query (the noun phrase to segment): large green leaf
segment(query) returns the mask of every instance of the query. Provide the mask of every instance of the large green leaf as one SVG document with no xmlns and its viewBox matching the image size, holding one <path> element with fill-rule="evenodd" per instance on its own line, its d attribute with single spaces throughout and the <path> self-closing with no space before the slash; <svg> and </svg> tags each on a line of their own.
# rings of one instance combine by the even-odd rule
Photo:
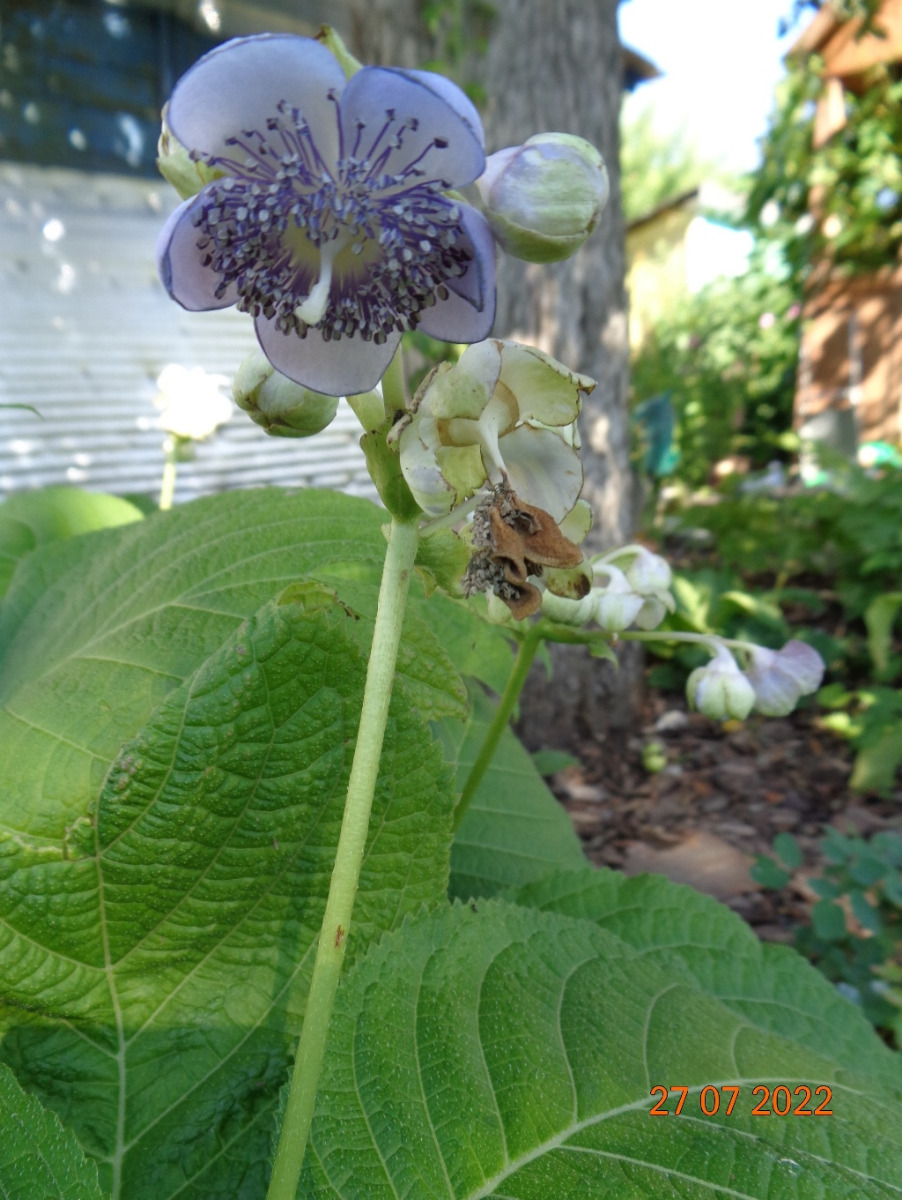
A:
<svg viewBox="0 0 902 1200">
<path fill-rule="evenodd" d="M 339 604 L 320 605 L 314 602 L 269 603 L 232 633 L 187 682 L 172 689 L 110 766 L 96 806 L 87 804 L 69 825 L 63 846 L 35 846 L 10 833 L 0 843 L 0 994 L 5 1035 L 0 1052 L 24 1084 L 60 1115 L 96 1159 L 114 1200 L 198 1200 L 202 1197 L 257 1200 L 265 1189 L 273 1103 L 296 1031 L 336 847 L 365 674 L 353 617 Z M 412 911 L 443 898 L 447 882 L 451 781 L 429 729 L 399 694 L 393 700 L 349 954 Z M 215 615 L 229 604 L 209 581 L 204 612 Z M 98 624 L 116 638 L 120 626 L 102 602 L 98 599 Z M 71 727 L 77 696 L 57 718 L 59 728 Z M 211 615 L 207 637 L 222 628 Z M 130 598 L 116 594 L 120 614 Z M 134 655 L 151 654 L 139 641 Z"/>
<path fill-rule="evenodd" d="M 23 1092 L 8 1069 L 0 1065 L 0 1199 L 5 1200 L 102 1200 L 95 1165 L 89 1162 L 74 1135 L 63 1129 L 57 1117 L 43 1109 L 37 1100 Z"/>
<path fill-rule="evenodd" d="M 0 598 L 5 594 L 20 559 L 38 547 L 91 531 L 127 524 L 141 519 L 143 514 L 130 502 L 114 495 L 88 492 L 66 487 L 51 487 L 12 495 L 0 507 Z"/>
<path fill-rule="evenodd" d="M 431 619 L 433 601 L 425 598 L 420 580 L 415 576 L 411 581 L 403 638 L 399 651 L 396 670 L 411 703 L 427 719 L 451 716 L 464 720 L 468 710 L 466 689 L 456 664 L 445 647 L 443 633 Z M 380 583 L 381 565 L 359 561 L 333 565 L 316 571 L 317 578 L 329 584 L 353 609 L 359 619 L 356 626 L 363 651 L 367 653 L 372 640 Z"/>
<path fill-rule="evenodd" d="M 35 844 L 60 846 L 66 830 L 93 802 L 121 742 L 133 736 L 157 705 L 219 647 L 243 619 L 289 585 L 345 563 L 381 565 L 385 551 L 383 512 L 367 501 L 313 490 L 294 494 L 270 489 L 221 495 L 149 517 L 137 524 L 74 539 L 33 554 L 21 566 L 0 615 L 0 770 L 5 792 L 0 801 L 0 827 Z M 442 684 L 433 662 L 446 663 L 439 636 L 419 617 L 414 603 L 408 616 L 412 642 L 404 641 L 400 673 L 425 717 L 460 706 L 459 684 L 450 674 Z M 357 630 L 365 646 L 373 623 L 363 615 Z"/>
<path fill-rule="evenodd" d="M 514 734 L 507 729 L 455 838 L 451 855 L 451 893 L 453 897 L 492 896 L 506 888 L 531 882 L 555 869 L 589 868 L 568 816 L 545 785 L 527 752 Z M 445 720 L 436 725 L 447 758 L 456 771 L 458 789 L 462 787 L 484 739 L 495 708 L 492 703 L 479 689 L 472 689 L 472 711 L 467 723 Z"/>
<path fill-rule="evenodd" d="M 370 949 L 342 987 L 302 1185 L 306 1200 L 425 1200 L 434 1196 L 462 1200 L 651 1200 L 740 1197 L 750 1200 L 859 1200 L 895 1196 L 902 1190 L 902 1107 L 871 1082 L 836 1063 L 828 1041 L 818 1053 L 761 1029 L 681 977 L 667 973 L 594 923 L 493 902 L 455 908 L 409 924 Z M 760 1086 L 831 1087 L 831 1116 L 754 1116 Z M 689 1088 L 682 1116 L 673 1115 L 678 1095 L 669 1096 L 668 1116 L 650 1116 L 654 1086 Z M 741 1089 L 729 1116 L 726 1085 Z M 717 1115 L 704 1116 L 700 1096 L 707 1085 L 706 1103 Z"/>
<path fill-rule="evenodd" d="M 691 982 L 765 1032 L 780 1034 L 817 1052 L 829 1045 L 832 1060 L 902 1090 L 902 1056 L 889 1051 L 858 1008 L 842 997 L 826 978 L 791 948 L 762 942 L 739 916 L 710 897 L 654 874 L 627 878 L 618 872 L 605 869 L 599 871 L 555 873 L 510 894 L 519 904 L 589 920 L 621 938 L 668 973 Z"/>
</svg>

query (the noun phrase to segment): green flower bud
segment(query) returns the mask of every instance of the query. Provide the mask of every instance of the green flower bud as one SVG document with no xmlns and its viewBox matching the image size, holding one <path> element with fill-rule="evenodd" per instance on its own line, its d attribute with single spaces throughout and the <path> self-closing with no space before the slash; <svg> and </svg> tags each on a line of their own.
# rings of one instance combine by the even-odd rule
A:
<svg viewBox="0 0 902 1200">
<path fill-rule="evenodd" d="M 688 702 L 705 715 L 715 720 L 744 719 L 748 716 L 755 702 L 754 688 L 725 647 L 718 646 L 710 663 L 695 670 L 690 674 L 686 687 Z"/>
<path fill-rule="evenodd" d="M 213 180 L 224 176 L 224 171 L 206 165 L 192 157 L 189 152 L 175 137 L 168 125 L 167 115 L 168 103 L 162 110 L 162 128 L 158 143 L 158 154 L 156 165 L 161 174 L 175 189 L 183 201 L 196 195 L 205 186 Z"/>
<path fill-rule="evenodd" d="M 521 146 L 504 149 L 489 157 L 483 174 L 476 182 L 485 215 L 497 240 L 504 250 L 516 257 L 533 262 L 552 262 L 568 258 L 580 247 L 596 226 L 609 195 L 608 175 L 601 155 L 589 142 L 577 136 L 560 133 L 545 133 L 532 136 Z"/>
<path fill-rule="evenodd" d="M 327 396 L 306 388 L 276 371 L 262 352 L 258 350 L 251 352 L 238 369 L 233 382 L 233 395 L 236 403 L 270 435 L 286 437 L 310 437 L 324 430 L 335 417 L 339 401 L 339 397 Z"/>
</svg>

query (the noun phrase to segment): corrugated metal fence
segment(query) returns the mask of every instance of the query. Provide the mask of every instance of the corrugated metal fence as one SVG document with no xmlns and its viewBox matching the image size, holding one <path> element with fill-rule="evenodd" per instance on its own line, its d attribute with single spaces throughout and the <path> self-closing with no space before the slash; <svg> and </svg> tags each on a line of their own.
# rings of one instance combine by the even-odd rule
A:
<svg viewBox="0 0 902 1200">
<path fill-rule="evenodd" d="M 186 313 L 167 297 L 155 273 L 154 248 L 157 230 L 177 199 L 167 184 L 0 162 L 0 404 L 29 404 L 42 415 L 16 409 L 0 409 L 0 495 L 49 484 L 72 483 L 94 490 L 157 494 L 163 462 L 162 433 L 156 426 L 156 378 L 171 362 L 231 377 L 243 357 L 256 343 L 250 319 L 236 312 Z M 330 429 L 310 440 L 269 438 L 236 408 L 230 422 L 197 449 L 195 460 L 179 466 L 176 501 L 224 489 L 268 484 L 333 487 L 359 494 L 375 495 L 357 441 L 361 427 L 344 403 Z"/>
</svg>

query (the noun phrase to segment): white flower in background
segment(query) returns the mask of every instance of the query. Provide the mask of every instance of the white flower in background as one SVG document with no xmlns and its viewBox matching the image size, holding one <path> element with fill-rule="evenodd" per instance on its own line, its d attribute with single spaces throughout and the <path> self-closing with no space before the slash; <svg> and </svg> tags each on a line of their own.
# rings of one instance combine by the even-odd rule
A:
<svg viewBox="0 0 902 1200">
<path fill-rule="evenodd" d="M 664 559 L 641 546 L 628 546 L 593 559 L 588 565 L 594 583 L 590 592 L 582 598 L 555 597 L 547 591 L 543 594 L 543 613 L 550 619 L 564 624 L 583 625 L 593 621 L 608 633 L 619 633 L 634 625 L 644 630 L 653 630 L 676 605 L 668 589 L 672 580 L 671 568 Z"/>
<path fill-rule="evenodd" d="M 558 522 L 574 508 L 584 481 L 573 428 L 580 409 L 582 392 L 591 392 L 596 382 L 572 371 L 536 348 L 491 338 L 468 347 L 456 365 L 441 364 L 421 388 L 414 402 L 415 408 L 400 433 L 401 470 L 418 504 L 431 516 L 446 515 L 488 483 L 508 485 L 523 501 L 542 509 Z"/>
<path fill-rule="evenodd" d="M 600 561 L 596 570 L 616 566 L 621 570 L 631 592 L 643 600 L 631 622 L 646 631 L 658 627 L 667 614 L 674 611 L 675 602 L 671 593 L 672 571 L 665 559 L 640 545 L 631 545 L 606 555 Z"/>
<path fill-rule="evenodd" d="M 207 373 L 201 368 L 189 369 L 177 364 L 168 364 L 157 378 L 158 393 L 153 400 L 161 415 L 158 420 L 159 427 L 174 437 L 187 440 L 202 440 L 208 437 L 221 425 L 228 421 L 232 412 L 232 402 L 222 389 L 228 387 L 229 381 L 225 376 Z"/>
</svg>

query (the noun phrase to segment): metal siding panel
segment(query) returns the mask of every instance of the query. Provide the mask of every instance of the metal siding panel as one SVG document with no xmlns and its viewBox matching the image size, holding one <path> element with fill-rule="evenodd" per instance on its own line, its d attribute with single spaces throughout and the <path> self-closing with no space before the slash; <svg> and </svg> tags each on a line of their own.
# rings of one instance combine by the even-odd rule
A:
<svg viewBox="0 0 902 1200">
<path fill-rule="evenodd" d="M 158 280 L 154 264 L 154 241 L 166 214 L 178 201 L 168 185 L 65 170 L 0 163 L 0 404 L 32 404 L 42 415 L 11 409 L 0 412 L 0 493 L 68 482 L 96 490 L 156 493 L 164 461 L 153 401 L 158 373 L 170 361 L 230 377 L 256 341 L 249 318 L 232 310 L 188 314 L 169 299 Z M 209 442 L 198 444 L 194 461 L 179 465 L 177 501 L 229 488 L 266 485 L 335 487 L 376 498 L 357 440 L 361 430 L 351 410 L 343 403 L 330 429 L 310 440 L 269 438 L 239 410 Z"/>
</svg>

